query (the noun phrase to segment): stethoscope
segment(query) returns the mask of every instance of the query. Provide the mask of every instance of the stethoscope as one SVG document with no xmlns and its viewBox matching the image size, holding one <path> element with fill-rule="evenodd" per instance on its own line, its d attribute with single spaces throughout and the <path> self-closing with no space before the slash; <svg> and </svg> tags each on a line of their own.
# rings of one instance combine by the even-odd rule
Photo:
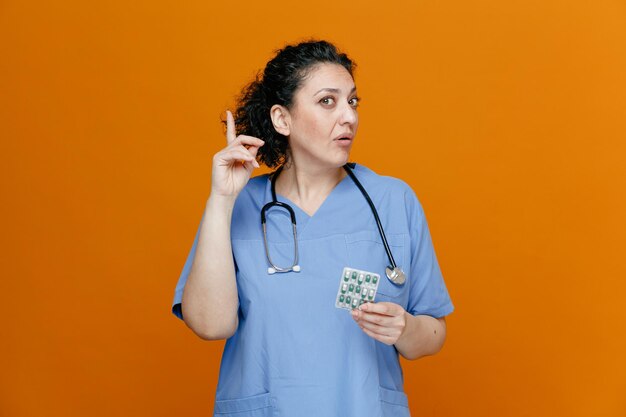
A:
<svg viewBox="0 0 626 417">
<path fill-rule="evenodd" d="M 276 180 L 282 169 L 282 165 L 272 174 L 271 185 L 272 201 L 264 205 L 261 211 L 261 221 L 263 232 L 265 251 L 270 267 L 268 267 L 268 274 L 273 274 L 277 272 L 300 272 L 301 268 L 298 262 L 298 255 L 296 218 L 295 213 L 291 206 L 285 203 L 277 201 L 275 188 Z M 293 229 L 294 249 L 294 260 L 292 266 L 283 268 L 276 266 L 271 259 L 269 249 L 267 238 L 266 217 L 266 211 L 273 207 L 278 207 L 286 209 L 289 212 Z M 389 246 L 380 220 L 376 209 L 367 192 L 352 171 L 356 163 L 347 163 L 343 167 L 366 199 L 370 207 L 374 217 L 386 252 L 390 262 L 385 271 L 388 279 L 395 284 L 400 285 L 404 285 L 406 278 L 404 272 L 396 264 Z"/>
</svg>

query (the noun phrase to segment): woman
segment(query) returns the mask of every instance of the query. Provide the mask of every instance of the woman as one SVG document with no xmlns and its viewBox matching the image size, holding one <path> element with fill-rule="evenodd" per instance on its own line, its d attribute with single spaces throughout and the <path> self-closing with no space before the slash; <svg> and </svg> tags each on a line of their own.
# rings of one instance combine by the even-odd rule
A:
<svg viewBox="0 0 626 417">
<path fill-rule="evenodd" d="M 210 197 L 194 243 L 176 289 L 173 310 L 201 339 L 226 339 L 216 397 L 215 414 L 230 416 L 410 416 L 398 354 L 410 360 L 437 353 L 443 345 L 446 330 L 445 316 L 454 310 L 438 266 L 422 208 L 412 190 L 401 180 L 379 176 L 361 165 L 346 166 L 358 127 L 358 99 L 352 74 L 353 62 L 324 40 L 285 47 L 268 63 L 262 76 L 245 89 L 235 117 L 227 111 L 227 146 L 214 156 Z M 374 302 L 367 302 L 365 294 L 345 303 L 342 292 L 343 278 L 347 281 L 352 270 L 379 278 Z M 259 161 L 278 171 L 249 179 Z M 294 212 L 295 228 L 288 208 L 275 206 L 262 210 L 272 200 L 288 204 Z M 364 193 L 368 194 L 380 217 L 382 233 Z M 266 230 L 261 226 L 260 211 L 264 211 Z M 383 232 L 392 256 L 387 254 Z M 385 276 L 388 265 L 391 279 Z"/>
</svg>

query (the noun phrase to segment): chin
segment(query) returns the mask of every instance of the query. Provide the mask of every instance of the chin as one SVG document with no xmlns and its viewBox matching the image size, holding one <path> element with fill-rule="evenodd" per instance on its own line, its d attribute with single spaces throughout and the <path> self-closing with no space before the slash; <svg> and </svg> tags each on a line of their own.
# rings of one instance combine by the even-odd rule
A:
<svg viewBox="0 0 626 417">
<path fill-rule="evenodd" d="M 349 152 L 346 152 L 345 155 L 343 155 L 335 160 L 333 165 L 336 167 L 341 167 L 344 165 L 348 162 L 349 162 Z"/>
</svg>

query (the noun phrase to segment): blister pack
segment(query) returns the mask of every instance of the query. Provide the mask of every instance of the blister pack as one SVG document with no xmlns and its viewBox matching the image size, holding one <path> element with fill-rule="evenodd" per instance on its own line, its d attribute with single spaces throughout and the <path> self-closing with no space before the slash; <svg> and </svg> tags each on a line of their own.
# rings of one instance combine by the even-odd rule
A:
<svg viewBox="0 0 626 417">
<path fill-rule="evenodd" d="M 380 275 L 376 273 L 345 267 L 341 278 L 337 295 L 335 306 L 339 308 L 351 310 L 367 302 L 374 302 L 380 278 Z"/>
</svg>

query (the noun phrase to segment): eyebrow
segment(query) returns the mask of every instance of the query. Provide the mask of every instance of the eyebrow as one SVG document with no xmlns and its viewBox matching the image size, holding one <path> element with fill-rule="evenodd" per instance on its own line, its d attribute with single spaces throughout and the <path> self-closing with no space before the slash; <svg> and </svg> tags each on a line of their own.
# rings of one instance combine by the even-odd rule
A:
<svg viewBox="0 0 626 417">
<path fill-rule="evenodd" d="M 324 91 L 327 92 L 335 93 L 337 94 L 341 92 L 341 90 L 336 88 L 322 88 L 313 95 L 315 95 L 319 94 L 319 93 Z M 351 89 L 350 93 L 354 93 L 356 90 L 356 86 Z"/>
</svg>

